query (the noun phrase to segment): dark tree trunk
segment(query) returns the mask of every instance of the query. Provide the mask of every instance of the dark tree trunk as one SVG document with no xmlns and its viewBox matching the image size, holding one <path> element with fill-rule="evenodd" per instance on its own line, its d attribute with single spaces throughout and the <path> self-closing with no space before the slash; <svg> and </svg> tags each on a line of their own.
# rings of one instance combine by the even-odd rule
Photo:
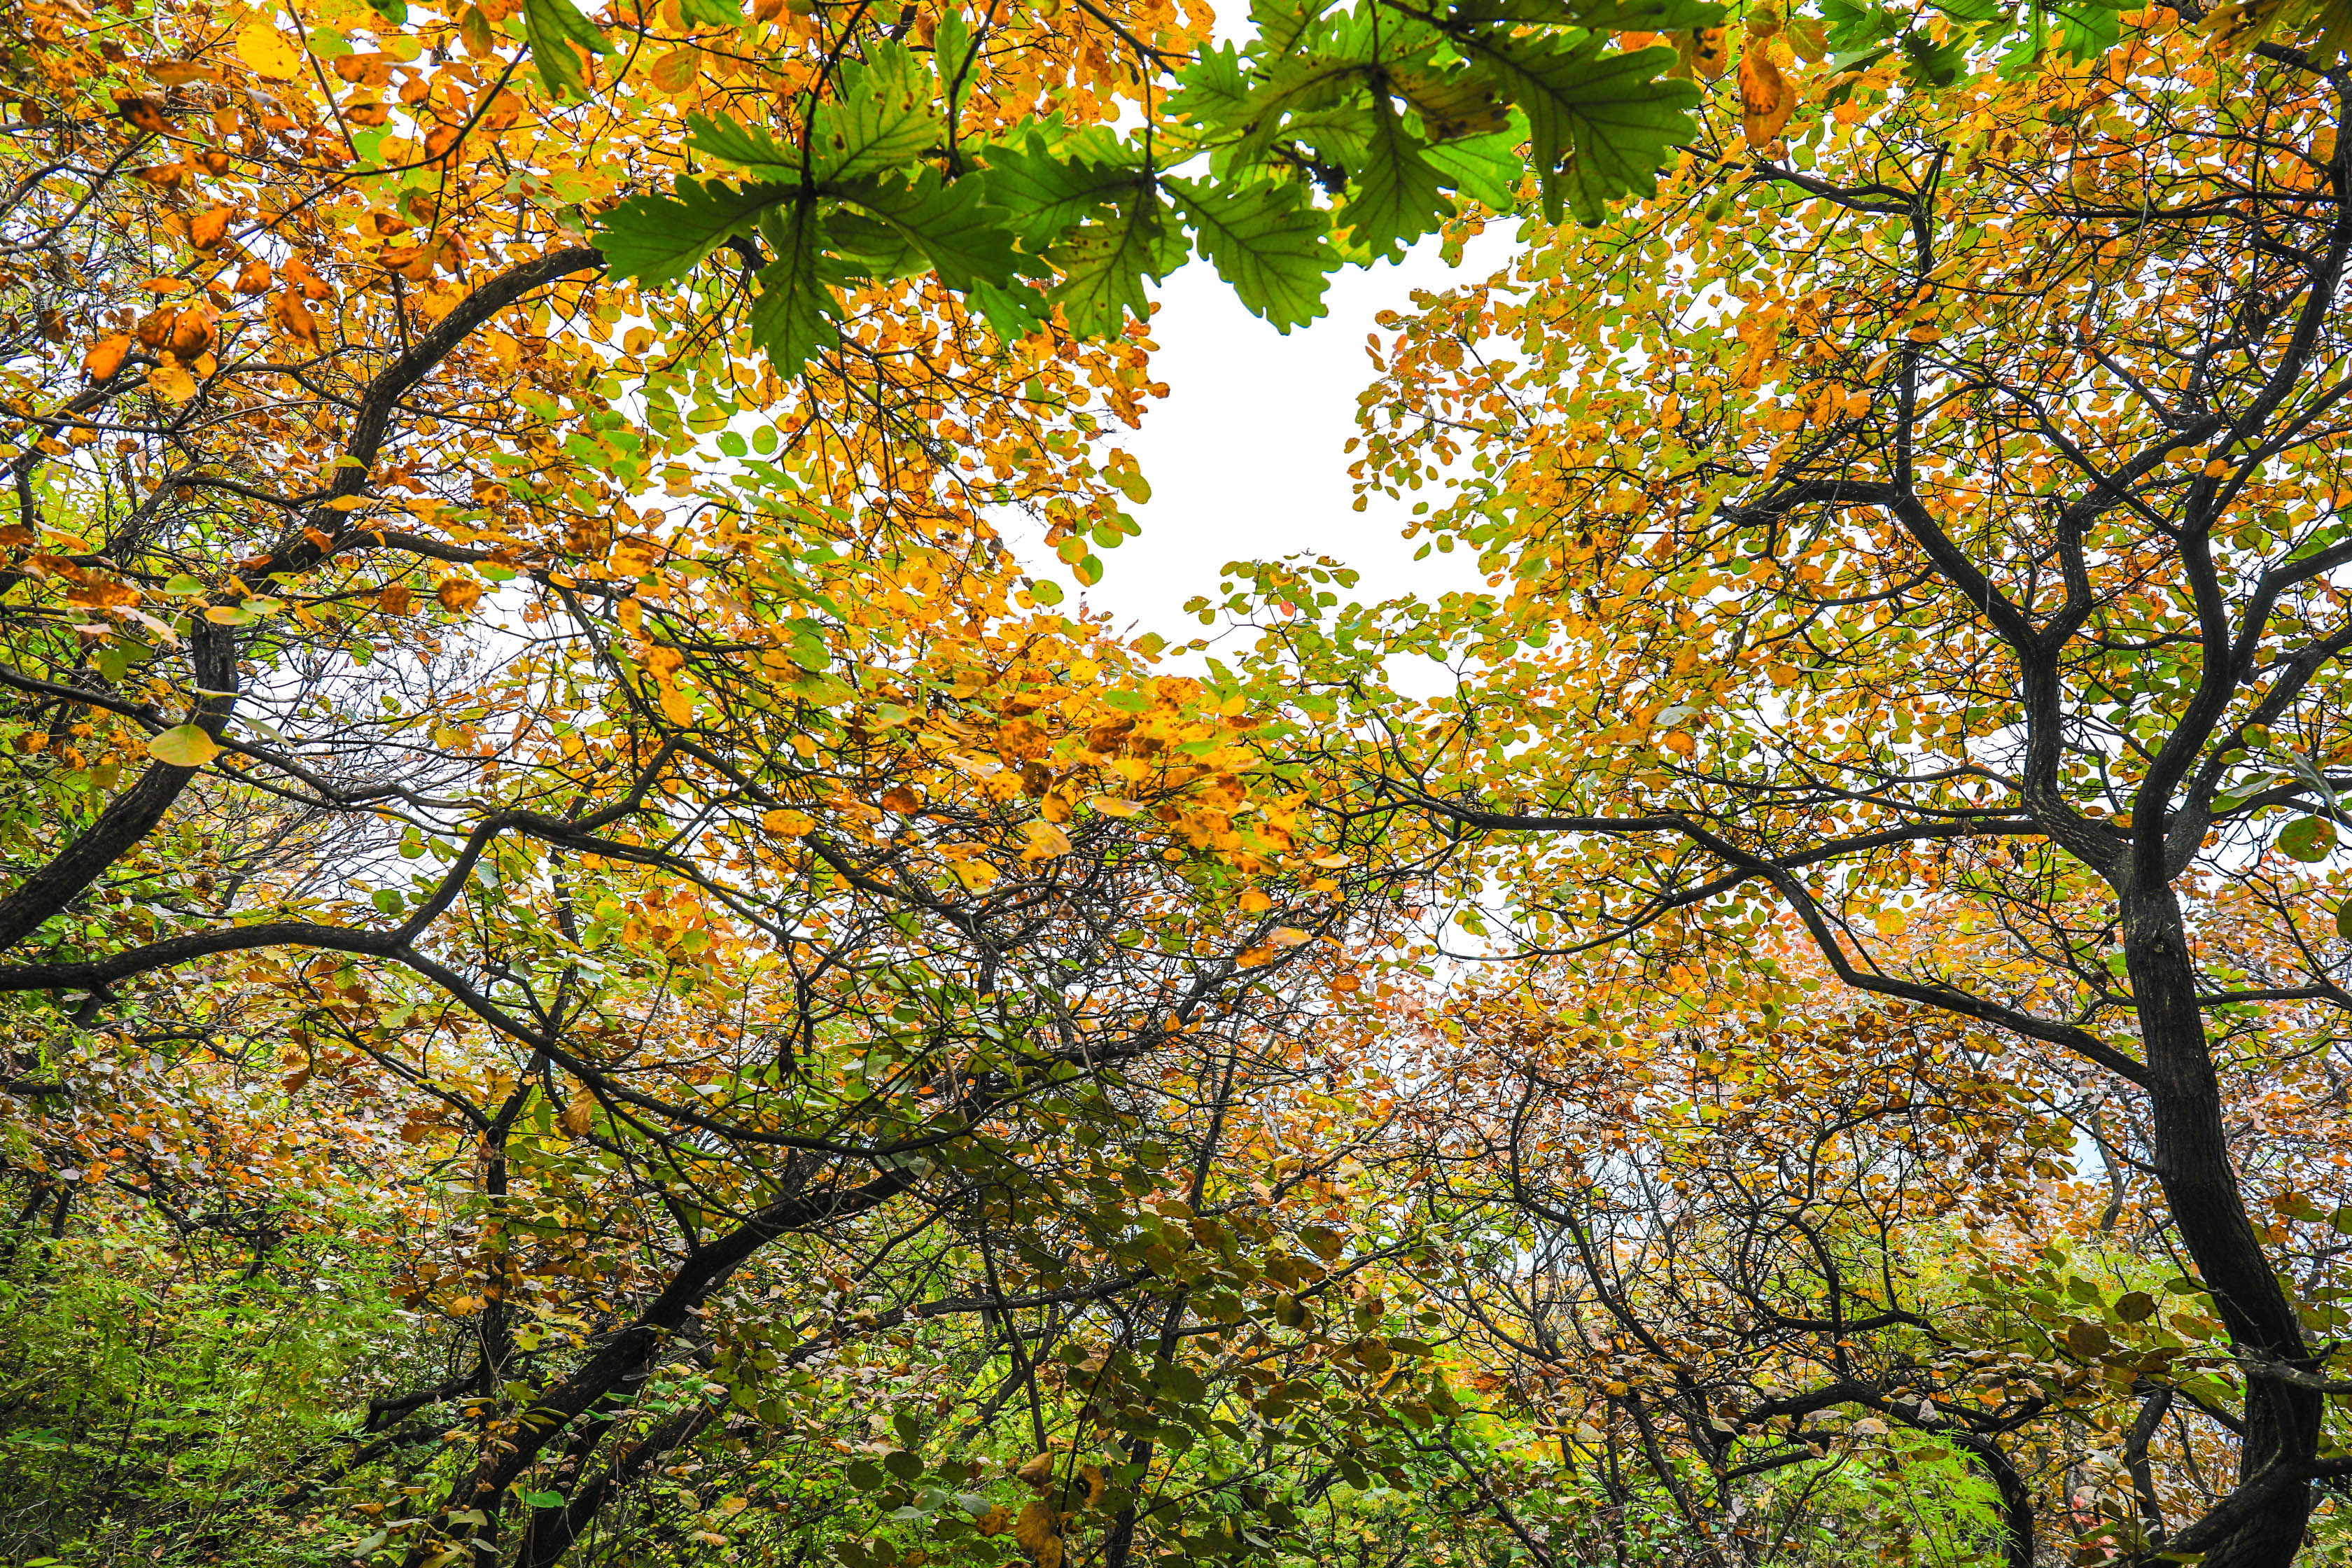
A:
<svg viewBox="0 0 2352 1568">
<path fill-rule="evenodd" d="M 1947 1433 L 1993 1482 L 2000 1500 L 2000 1551 L 2004 1568 L 2035 1568 L 2035 1512 L 2032 1491 L 2006 1455 L 1992 1439 L 1967 1432 Z"/>
<path fill-rule="evenodd" d="M 2259 1359 L 2307 1368 L 2311 1362 L 2295 1307 L 2281 1285 L 2248 1215 L 2229 1152 L 2218 1079 L 2207 1038 L 2179 905 L 2168 887 L 2126 892 L 2122 908 L 2125 952 L 2141 1031 L 2149 1087 L 2154 1162 L 2169 1211 L 2234 1347 Z M 2316 1453 L 2322 1395 L 2275 1379 L 2248 1378 L 2240 1485 L 2273 1479 L 2266 1505 L 2237 1520 L 2205 1549 L 2204 1568 L 2286 1568 L 2300 1550 L 2312 1501 L 2305 1470 Z"/>
<path fill-rule="evenodd" d="M 18 943 L 56 915 L 154 829 L 200 769 L 152 763 L 131 787 L 115 798 L 91 826 L 0 900 L 0 952 Z M 236 679 L 236 647 L 233 635 L 225 628 L 197 618 L 191 627 L 190 656 L 196 686 L 216 695 L 201 697 L 191 721 L 218 741 L 233 707 Z"/>
</svg>

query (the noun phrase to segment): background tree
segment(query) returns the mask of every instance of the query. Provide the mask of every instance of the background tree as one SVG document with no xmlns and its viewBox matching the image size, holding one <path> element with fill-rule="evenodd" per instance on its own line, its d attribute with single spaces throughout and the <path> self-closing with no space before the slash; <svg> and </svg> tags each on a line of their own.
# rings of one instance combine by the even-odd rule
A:
<svg viewBox="0 0 2352 1568">
<path fill-rule="evenodd" d="M 2089 1100 L 2065 1064 L 1939 1013 L 1842 994 L 1802 946 L 1767 942 L 1768 966 L 1717 966 L 1698 947 L 1564 973 L 1516 966 L 1470 987 L 1433 1022 L 1450 1042 L 1444 1099 L 1419 1107 L 1433 1208 L 1485 1215 L 1492 1251 L 1441 1296 L 1468 1338 L 1461 1358 L 1490 1408 L 1553 1439 L 1527 1450 L 1517 1475 L 1489 1458 L 1486 1486 L 1549 1530 L 1563 1562 L 1665 1533 L 1690 1562 L 1836 1562 L 1853 1542 L 1922 1561 L 2034 1563 L 2088 1536 L 2158 1545 L 2164 1521 L 2198 1506 L 2196 1474 L 2231 1458 L 2228 1432 L 2197 1412 L 2231 1364 L 2207 1302 L 2133 1237 L 2134 1222 L 2071 1159 Z"/>
</svg>

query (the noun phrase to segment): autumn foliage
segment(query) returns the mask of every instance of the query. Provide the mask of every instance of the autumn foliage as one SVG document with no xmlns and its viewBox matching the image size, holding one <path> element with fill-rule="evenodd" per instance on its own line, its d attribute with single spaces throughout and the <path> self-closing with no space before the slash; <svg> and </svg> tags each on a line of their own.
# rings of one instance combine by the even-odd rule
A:
<svg viewBox="0 0 2352 1568">
<path fill-rule="evenodd" d="M 2336 0 L 2179 10 L 1566 4 L 1163 5 L 316 3 L 289 7 L 23 0 L 0 68 L 0 1542 L 20 1561 L 549 1566 L 559 1563 L 1733 1564 L 2332 1562 L 2342 1556 L 2352 1137 L 2346 1113 L 2347 451 L 2352 16 Z M 1359 605 L 1335 563 L 1235 563 L 1202 645 L 1111 631 L 1058 584 L 1097 583 L 1150 485 L 1119 439 L 1158 398 L 1150 286 L 1189 261 L 1282 331 L 1316 320 L 1332 271 L 1511 224 L 1519 246 L 1494 277 L 1385 313 L 1353 471 L 1486 574 L 1482 592 Z M 1404 658 L 1455 672 L 1426 698 L 1391 679 Z"/>
</svg>

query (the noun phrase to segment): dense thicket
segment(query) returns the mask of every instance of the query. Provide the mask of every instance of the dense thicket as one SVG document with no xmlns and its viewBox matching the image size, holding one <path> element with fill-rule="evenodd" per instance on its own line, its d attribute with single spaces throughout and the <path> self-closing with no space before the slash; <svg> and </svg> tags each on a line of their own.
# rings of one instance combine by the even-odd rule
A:
<svg viewBox="0 0 2352 1568">
<path fill-rule="evenodd" d="M 0 826 L 0 1548 L 27 1563 L 1774 1563 L 2332 1561 L 2340 1554 L 2348 1144 L 2342 711 L 2351 87 L 2341 5 L 2060 9 L 1261 4 L 1230 44 L 1200 7 L 814 4 L 166 5 L 30 0 L 11 16 L 0 226 L 0 736 L 7 763 Z M 1477 552 L 1486 592 L 1363 608 L 1328 563 L 1238 571 L 1217 647 L 1113 637 L 1019 553 L 1048 549 L 1091 584 L 1149 483 L 1109 435 L 1153 398 L 1146 286 L 1194 253 L 1277 327 L 1312 320 L 1330 269 L 1508 219 L 1524 243 L 1496 278 L 1392 318 L 1359 473 L 1367 487 L 1429 488 L 1432 548 Z M 1431 655 L 1459 675 L 1438 698 L 1399 696 L 1391 661 Z"/>
</svg>

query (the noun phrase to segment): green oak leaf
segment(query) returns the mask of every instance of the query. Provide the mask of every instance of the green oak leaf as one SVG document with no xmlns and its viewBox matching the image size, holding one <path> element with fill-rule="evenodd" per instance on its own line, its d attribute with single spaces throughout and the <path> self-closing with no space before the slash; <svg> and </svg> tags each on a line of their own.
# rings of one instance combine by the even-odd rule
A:
<svg viewBox="0 0 2352 1568">
<path fill-rule="evenodd" d="M 839 195 L 902 236 L 929 259 L 944 286 L 963 292 L 982 281 L 1003 283 L 1014 276 L 1021 267 L 1007 214 L 986 202 L 983 184 L 976 178 L 948 182 L 928 166 L 913 179 L 877 180 L 842 185 Z"/>
<path fill-rule="evenodd" d="M 959 5 L 950 2 L 942 8 L 933 41 L 933 58 L 951 123 L 959 115 L 978 77 L 979 49 L 969 21 Z"/>
<path fill-rule="evenodd" d="M 1324 313 L 1323 297 L 1335 259 L 1328 239 L 1330 217 L 1309 202 L 1296 184 L 1263 184 L 1238 190 L 1199 182 L 1170 178 L 1165 186 L 1193 229 L 1197 249 L 1234 288 L 1244 305 L 1285 333 Z"/>
<path fill-rule="evenodd" d="M 1231 42 L 1204 48 L 1189 67 L 1178 73 L 1179 87 L 1166 105 L 1170 117 L 1206 126 L 1220 126 L 1246 120 L 1251 87 L 1244 57 L 1238 46 Z"/>
<path fill-rule="evenodd" d="M 1143 289 L 1144 278 L 1161 279 L 1181 263 L 1185 238 L 1155 193 L 1137 189 L 1115 216 L 1082 225 L 1053 247 L 1047 255 L 1061 278 L 1047 298 L 1062 309 L 1073 330 L 1085 337 L 1108 337 L 1118 331 L 1123 313 L 1148 320 L 1149 303 Z"/>
<path fill-rule="evenodd" d="M 887 42 L 874 46 L 866 60 L 845 60 L 838 68 L 836 98 L 813 110 L 810 141 L 811 170 L 816 181 L 837 181 L 898 171 L 940 145 L 944 138 L 944 119 L 935 97 L 935 82 L 918 55 L 902 45 Z"/>
<path fill-rule="evenodd" d="M 626 199 L 606 215 L 595 237 L 614 276 L 656 287 L 684 278 L 714 248 L 737 236 L 751 233 L 761 216 L 792 197 L 791 188 L 769 183 L 734 186 L 719 181 L 680 178 L 674 195 L 644 195 Z"/>
<path fill-rule="evenodd" d="M 1653 188 L 1657 169 L 1671 161 L 1673 148 L 1694 133 L 1690 110 L 1701 97 L 1695 83 L 1664 78 L 1678 60 L 1673 50 L 1662 47 L 1604 54 L 1595 41 L 1564 45 L 1535 37 L 1491 33 L 1463 40 L 1462 48 L 1492 74 L 1499 89 L 1525 112 L 1529 125 L 1529 162 L 1538 172 L 1545 216 L 1557 221 L 1564 200 L 1580 221 L 1597 222 L 1609 200 Z"/>
<path fill-rule="evenodd" d="M 1328 8 L 1328 0 L 1251 0 L 1248 13 L 1255 35 L 1253 52 L 1260 50 L 1272 55 L 1286 53 L 1313 28 Z"/>
<path fill-rule="evenodd" d="M 1076 144 L 1061 152 L 1051 151 L 1036 137 L 1023 144 L 996 144 L 984 149 L 984 179 L 989 202 L 1007 214 L 1024 245 L 1040 254 L 1077 223 L 1123 202 L 1134 193 L 1147 173 L 1140 164 L 1087 155 L 1097 146 L 1097 139 L 1074 140 Z"/>
<path fill-rule="evenodd" d="M 1046 324 L 1045 298 L 1034 289 L 1016 284 L 1006 288 L 982 281 L 971 289 L 967 299 L 999 338 L 1009 342 L 1036 331 Z"/>
<path fill-rule="evenodd" d="M 839 343 L 840 302 L 824 277 L 825 234 L 814 201 L 803 199 L 771 212 L 761 226 L 774 258 L 757 274 L 758 291 L 747 321 L 753 341 L 767 352 L 780 374 L 794 375 L 811 357 Z"/>
<path fill-rule="evenodd" d="M 1453 210 L 1437 167 L 1428 160 L 1426 144 L 1408 131 L 1384 98 L 1375 98 L 1373 118 L 1374 133 L 1342 212 L 1353 239 L 1377 255 L 1392 255 L 1437 227 Z"/>
<path fill-rule="evenodd" d="M 1509 110 L 1485 78 L 1468 73 L 1426 70 L 1391 72 L 1387 86 L 1406 102 L 1421 119 L 1423 130 L 1433 142 L 1440 143 L 1503 131 L 1508 122 Z"/>
<path fill-rule="evenodd" d="M 585 100 L 587 94 L 583 60 L 572 46 L 598 57 L 612 54 L 612 47 L 596 26 L 568 0 L 523 0 L 523 20 L 532 62 L 549 92 L 558 99 Z"/>
<path fill-rule="evenodd" d="M 1424 154 L 1455 189 L 1494 210 L 1506 212 L 1516 205 L 1517 185 L 1527 168 L 1519 151 L 1526 139 L 1521 121 L 1514 114 L 1514 129 L 1494 134 L 1445 142 L 1430 147 Z"/>
<path fill-rule="evenodd" d="M 689 144 L 697 155 L 737 165 L 767 180 L 800 183 L 803 174 L 803 157 L 801 149 L 779 140 L 764 126 L 695 113 L 688 116 Z"/>
</svg>

